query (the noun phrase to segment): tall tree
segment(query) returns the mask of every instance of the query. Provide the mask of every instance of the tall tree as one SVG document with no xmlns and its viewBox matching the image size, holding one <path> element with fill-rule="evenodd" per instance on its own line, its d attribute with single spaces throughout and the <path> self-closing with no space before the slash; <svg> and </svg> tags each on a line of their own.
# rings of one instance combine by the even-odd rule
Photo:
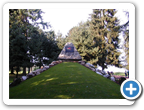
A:
<svg viewBox="0 0 144 110">
<path fill-rule="evenodd" d="M 17 72 L 16 79 L 18 76 L 18 72 L 20 67 L 23 66 L 23 64 L 22 66 L 24 59 L 25 61 L 24 56 L 24 55 L 27 51 L 27 49 L 25 37 L 24 35 L 17 35 L 19 36 L 15 36 L 17 37 L 10 42 L 11 44 L 10 43 L 11 49 L 10 56 L 11 54 L 10 59 L 11 63 L 12 61 L 12 66 L 17 68 L 16 71 Z"/>
<path fill-rule="evenodd" d="M 93 62 L 94 55 L 93 57 L 92 54 L 93 56 L 92 48 L 93 50 L 92 43 L 93 45 L 92 37 L 90 35 L 89 25 L 89 21 L 88 21 L 84 23 L 83 22 L 79 23 L 79 25 L 74 27 L 70 30 L 67 38 L 65 39 L 69 42 L 72 42 L 80 54 L 82 58 L 82 60 L 87 61 L 91 63 Z"/>
<path fill-rule="evenodd" d="M 66 38 L 62 36 L 62 33 L 58 32 L 56 36 L 56 41 L 58 46 L 60 50 L 61 51 L 66 43 Z"/>
<path fill-rule="evenodd" d="M 95 52 L 93 52 L 95 55 L 95 59 L 97 59 L 93 61 L 96 61 L 93 63 L 99 64 L 97 65 L 102 66 L 102 69 L 106 68 L 106 64 L 105 63 L 106 61 L 107 51 L 105 47 L 106 47 L 105 35 L 107 32 L 107 31 L 104 25 L 104 20 L 103 22 L 102 16 L 104 16 L 102 12 L 104 11 L 100 9 L 95 9 L 94 8 L 93 13 L 91 16 L 90 29 L 93 42 L 93 51 Z"/>
<path fill-rule="evenodd" d="M 47 64 L 54 60 L 56 60 L 57 57 L 59 52 L 59 49 L 55 40 L 55 36 L 56 37 L 54 33 L 54 31 L 44 32 L 40 29 L 36 28 L 35 29 L 33 33 L 32 31 L 31 38 L 29 41 L 29 53 L 31 57 L 34 64 L 40 67 L 43 66 L 44 63 Z M 49 61 L 44 61 L 43 57 L 44 58 L 45 57 L 49 58 Z"/>
<path fill-rule="evenodd" d="M 43 12 L 39 9 L 10 9 L 9 12 L 9 22 L 10 32 L 9 30 L 10 38 L 10 43 L 12 43 L 11 41 L 16 38 L 16 37 L 20 35 L 24 35 L 25 37 L 27 49 L 29 47 L 28 40 L 31 36 L 30 35 L 34 27 L 38 27 L 41 23 L 44 28 L 49 26 L 48 23 L 44 23 L 41 15 Z M 29 60 L 30 60 L 27 53 L 28 51 L 28 50 L 24 53 L 23 54 L 23 65 L 20 66 L 23 66 L 23 75 L 26 75 L 26 66 L 29 65 Z M 12 47 L 13 48 L 11 44 L 10 49 L 11 47 L 10 52 L 10 67 L 13 68 L 12 58 L 11 59 L 12 53 L 11 55 L 12 51 Z M 37 21 L 40 19 L 40 22 Z"/>
<path fill-rule="evenodd" d="M 47 33 L 47 37 L 49 45 L 47 47 L 47 54 L 48 56 L 46 57 L 50 58 L 50 61 L 48 62 L 50 62 L 57 59 L 58 55 L 59 54 L 61 50 L 59 48 L 57 44 L 56 37 L 56 35 L 54 31 L 50 31 Z"/>
<path fill-rule="evenodd" d="M 93 38 L 94 44 L 93 46 L 98 49 L 97 57 L 98 61 L 96 63 L 101 66 L 102 66 L 102 69 L 106 68 L 108 64 L 109 65 L 114 65 L 118 67 L 122 66 L 120 64 L 119 55 L 122 53 L 118 52 L 119 44 L 119 35 L 120 31 L 119 30 L 120 28 L 118 20 L 114 15 L 116 14 L 116 10 L 114 9 L 95 9 L 94 8 L 93 13 L 91 16 L 91 21 L 90 25 L 91 35 Z"/>
</svg>

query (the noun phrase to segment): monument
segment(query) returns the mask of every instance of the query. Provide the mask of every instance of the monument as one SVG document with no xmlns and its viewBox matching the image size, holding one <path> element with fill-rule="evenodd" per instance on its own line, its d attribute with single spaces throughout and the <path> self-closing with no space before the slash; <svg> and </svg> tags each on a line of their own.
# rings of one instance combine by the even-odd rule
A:
<svg viewBox="0 0 144 110">
<path fill-rule="evenodd" d="M 82 59 L 79 53 L 74 46 L 73 43 L 69 42 L 67 42 L 61 52 L 58 57 L 59 60 L 74 61 L 78 61 L 82 60 Z"/>
</svg>

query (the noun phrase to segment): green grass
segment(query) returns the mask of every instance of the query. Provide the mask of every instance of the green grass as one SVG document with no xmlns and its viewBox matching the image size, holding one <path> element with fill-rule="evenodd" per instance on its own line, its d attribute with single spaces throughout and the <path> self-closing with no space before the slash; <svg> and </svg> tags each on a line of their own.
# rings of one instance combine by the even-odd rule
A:
<svg viewBox="0 0 144 110">
<path fill-rule="evenodd" d="M 9 83 L 12 83 L 14 78 L 13 77 L 9 77 Z"/>
<path fill-rule="evenodd" d="M 114 75 L 125 76 L 125 73 L 119 72 L 115 72 Z"/>
<path fill-rule="evenodd" d="M 120 92 L 120 86 L 117 84 L 99 75 L 85 67 L 77 63 L 68 62 L 64 62 L 64 63 L 59 64 L 45 71 L 39 75 L 27 80 L 16 86 L 9 89 L 9 98 L 12 99 L 121 99 L 123 98 Z"/>
<path fill-rule="evenodd" d="M 9 84 L 10 82 L 11 84 L 16 77 L 16 73 L 17 75 L 16 70 L 14 70 L 14 74 L 11 74 L 11 71 L 9 71 Z M 19 68 L 22 70 L 18 72 L 18 77 L 20 78 L 21 77 L 23 73 L 22 68 Z M 33 71 L 37 70 L 38 69 L 39 69 L 38 65 L 37 67 L 33 67 Z M 26 71 L 26 74 L 28 74 L 28 71 Z"/>
</svg>

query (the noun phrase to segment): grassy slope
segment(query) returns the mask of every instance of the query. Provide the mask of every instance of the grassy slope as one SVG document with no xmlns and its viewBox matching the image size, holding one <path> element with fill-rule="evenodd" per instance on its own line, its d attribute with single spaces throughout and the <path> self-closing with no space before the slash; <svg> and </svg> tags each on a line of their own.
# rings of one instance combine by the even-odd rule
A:
<svg viewBox="0 0 144 110">
<path fill-rule="evenodd" d="M 61 98 L 65 98 L 84 99 L 111 99 L 109 98 L 114 99 L 123 98 L 120 92 L 120 86 L 113 82 L 108 79 L 104 78 L 104 77 L 99 75 L 85 67 L 77 63 L 66 62 L 57 65 L 45 71 L 39 75 L 25 81 L 20 84 L 20 85 L 10 88 L 9 92 L 10 94 L 9 98 L 20 99 L 46 99 Z"/>
</svg>

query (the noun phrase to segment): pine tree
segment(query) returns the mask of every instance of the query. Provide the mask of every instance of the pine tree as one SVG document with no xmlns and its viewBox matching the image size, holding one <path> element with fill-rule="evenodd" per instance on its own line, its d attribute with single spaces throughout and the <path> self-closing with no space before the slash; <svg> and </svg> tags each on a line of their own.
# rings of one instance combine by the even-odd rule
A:
<svg viewBox="0 0 144 110">
<path fill-rule="evenodd" d="M 45 29 L 45 26 L 48 27 L 47 23 L 43 23 L 41 14 L 44 13 L 39 9 L 20 9 L 19 12 L 20 16 L 19 14 L 21 24 L 24 25 L 23 31 L 26 38 L 28 40 L 29 35 L 28 37 L 29 33 L 30 35 L 29 31 L 31 28 L 31 26 L 33 27 L 34 26 L 38 26 L 38 24 L 42 24 L 42 25 Z M 28 65 L 27 61 L 28 57 L 26 55 L 23 65 L 23 75 L 26 75 L 26 66 Z M 39 23 L 37 22 L 40 18 L 41 22 Z M 30 20 L 34 23 L 31 25 Z"/>
<path fill-rule="evenodd" d="M 93 13 L 91 16 L 90 28 L 90 32 L 92 37 L 93 43 L 93 48 L 92 50 L 95 55 L 96 56 L 94 56 L 96 60 L 95 59 L 93 63 L 96 64 L 97 64 L 102 67 L 102 69 L 106 68 L 106 55 L 107 57 L 106 43 L 105 36 L 107 32 L 107 30 L 104 25 L 104 19 L 103 21 L 104 14 L 102 9 L 95 9 L 94 8 Z"/>
<path fill-rule="evenodd" d="M 13 64 L 12 62 L 13 60 L 11 56 L 13 55 L 11 53 L 14 51 L 11 49 L 16 47 L 12 47 L 12 43 L 11 41 L 15 39 L 18 36 L 25 36 L 26 43 L 27 49 L 28 50 L 24 53 L 23 54 L 23 65 L 20 66 L 23 66 L 23 75 L 26 75 L 26 67 L 27 65 L 31 65 L 29 56 L 27 52 L 29 51 L 29 47 L 28 40 L 31 36 L 30 36 L 32 31 L 33 33 L 33 28 L 39 26 L 39 24 L 43 24 L 42 25 L 44 28 L 49 26 L 48 24 L 43 22 L 41 14 L 44 13 L 39 9 L 10 9 L 9 12 L 9 25 L 10 29 L 9 27 L 10 41 L 10 67 L 13 71 Z M 37 22 L 40 18 L 41 22 Z"/>
<path fill-rule="evenodd" d="M 97 64 L 102 67 L 102 69 L 106 68 L 108 64 L 109 65 L 114 65 L 119 67 L 120 65 L 119 57 L 120 53 L 117 49 L 119 48 L 118 42 L 119 44 L 119 37 L 118 39 L 119 33 L 119 23 L 116 17 L 114 17 L 116 10 L 114 9 L 95 9 L 94 8 L 93 13 L 91 16 L 91 21 L 90 25 L 91 35 L 93 39 L 93 45 L 94 49 L 93 50 L 94 52 L 95 53 L 97 52 L 96 58 L 94 59 L 97 59 Z M 94 51 L 94 50 L 98 50 L 96 51 Z"/>
<path fill-rule="evenodd" d="M 89 32 L 89 21 L 88 21 L 84 23 L 83 22 L 79 23 L 79 25 L 74 27 L 70 30 L 67 39 L 66 37 L 67 42 L 72 42 L 81 56 L 82 58 L 82 60 L 87 61 L 91 61 L 92 59 L 92 51 L 91 51 L 93 47 L 92 46 L 92 42 L 94 42 L 90 39 L 92 39 Z"/>
<path fill-rule="evenodd" d="M 60 53 L 66 43 L 66 39 L 67 38 L 63 37 L 62 33 L 58 32 L 60 33 L 57 33 L 56 37 L 56 41 L 58 46 L 60 50 Z"/>
<path fill-rule="evenodd" d="M 57 44 L 55 32 L 53 31 L 49 31 L 47 34 L 48 44 L 49 42 L 49 47 L 46 49 L 48 50 L 47 53 L 49 53 L 48 55 L 48 59 L 49 57 L 50 59 L 49 63 L 54 60 L 56 60 L 61 50 L 59 48 Z"/>
<path fill-rule="evenodd" d="M 9 61 L 13 62 L 12 63 L 13 67 L 17 67 L 16 71 L 17 71 L 16 79 L 18 76 L 18 71 L 21 66 L 22 66 L 24 59 L 24 55 L 27 51 L 27 49 L 25 37 L 24 35 L 17 35 L 19 36 L 15 36 L 17 37 L 11 41 L 11 49 L 10 56 L 11 54 L 10 59 L 13 59 Z"/>
<path fill-rule="evenodd" d="M 122 67 L 121 63 L 120 65 L 120 61 L 119 57 L 121 53 L 121 52 L 118 51 L 119 47 L 119 43 L 120 39 L 119 40 L 120 27 L 118 19 L 114 16 L 116 14 L 116 10 L 114 9 L 110 9 L 103 11 L 108 14 L 107 15 L 105 18 L 107 20 L 105 20 L 107 24 L 106 27 L 108 31 L 107 36 L 106 36 L 108 40 L 107 41 L 107 48 L 108 54 L 106 63 L 110 65 L 114 65 L 118 67 Z"/>
<path fill-rule="evenodd" d="M 36 30 L 32 30 L 35 32 L 32 32 L 31 37 L 31 39 L 29 41 L 29 52 L 32 59 L 33 60 L 35 61 L 34 64 L 40 67 L 43 66 L 44 63 L 47 64 L 51 63 L 51 61 L 56 60 L 56 59 L 58 55 L 60 50 L 59 49 L 57 45 L 57 41 L 56 43 L 55 38 L 56 37 L 54 31 L 44 32 L 40 29 L 36 28 L 34 29 Z M 45 57 L 49 58 L 49 61 L 46 61 L 42 58 Z"/>
</svg>

